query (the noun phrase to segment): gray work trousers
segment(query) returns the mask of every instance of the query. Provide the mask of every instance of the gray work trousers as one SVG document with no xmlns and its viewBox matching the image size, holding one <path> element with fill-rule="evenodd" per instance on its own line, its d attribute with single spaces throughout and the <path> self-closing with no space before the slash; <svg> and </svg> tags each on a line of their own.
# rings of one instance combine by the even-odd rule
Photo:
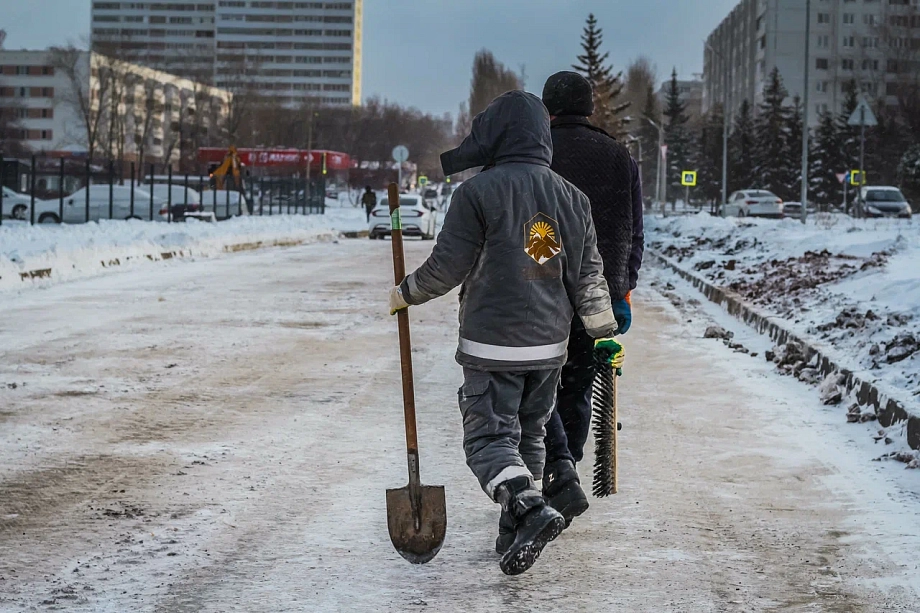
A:
<svg viewBox="0 0 920 613">
<path fill-rule="evenodd" d="M 561 369 L 526 371 L 497 371 L 489 372 L 463 368 L 464 382 L 459 391 L 459 406 L 463 418 L 464 436 L 463 443 L 468 465 L 484 490 L 494 501 L 494 490 L 498 484 L 521 475 L 532 475 L 536 481 L 541 481 L 545 459 L 544 427 L 553 411 Z"/>
</svg>

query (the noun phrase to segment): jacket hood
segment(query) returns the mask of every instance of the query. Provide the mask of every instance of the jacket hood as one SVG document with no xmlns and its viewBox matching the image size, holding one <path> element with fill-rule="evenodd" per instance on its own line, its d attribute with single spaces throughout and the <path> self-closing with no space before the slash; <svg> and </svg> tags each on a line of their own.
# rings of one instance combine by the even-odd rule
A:
<svg viewBox="0 0 920 613">
<path fill-rule="evenodd" d="M 552 144 L 549 115 L 542 101 L 535 95 L 521 91 L 511 91 L 499 96 L 492 101 L 487 108 L 473 119 L 470 133 L 457 148 L 441 154 L 441 163 L 445 176 L 476 167 L 513 162 L 524 162 L 550 166 L 552 159 Z"/>
</svg>

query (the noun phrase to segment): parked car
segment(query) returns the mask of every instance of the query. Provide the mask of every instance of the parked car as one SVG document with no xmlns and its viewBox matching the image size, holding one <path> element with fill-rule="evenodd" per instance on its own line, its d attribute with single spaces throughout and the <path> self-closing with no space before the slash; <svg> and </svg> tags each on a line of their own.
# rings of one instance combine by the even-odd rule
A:
<svg viewBox="0 0 920 613">
<path fill-rule="evenodd" d="M 15 191 L 3 185 L 2 189 L 3 195 L 1 215 L 6 218 L 21 220 L 28 220 L 30 216 L 29 211 L 31 204 L 30 196 Z"/>
<path fill-rule="evenodd" d="M 783 217 L 789 218 L 800 219 L 802 212 L 802 206 L 801 202 L 785 202 L 783 205 Z M 807 202 L 807 213 L 809 217 L 817 212 L 817 208 L 815 204 L 811 202 Z"/>
<path fill-rule="evenodd" d="M 148 219 L 151 195 L 148 191 L 135 187 L 133 191 L 133 211 L 131 205 L 132 199 L 131 186 L 97 184 L 89 186 L 89 221 L 104 219 Z M 86 193 L 88 188 L 84 187 L 64 198 L 63 207 L 63 220 L 60 216 L 59 201 L 54 199 L 36 203 L 36 220 L 40 223 L 82 223 L 87 221 Z M 154 210 L 158 211 L 166 202 L 165 198 L 153 197 Z M 110 213 L 110 189 L 111 191 L 111 216 Z"/>
<path fill-rule="evenodd" d="M 424 240 L 432 240 L 436 235 L 437 211 L 427 205 L 422 196 L 417 194 L 401 194 L 399 201 L 399 210 L 403 234 L 409 236 L 419 236 Z M 390 212 L 387 202 L 381 202 L 371 212 L 369 223 L 369 239 L 378 239 L 391 234 Z"/>
<path fill-rule="evenodd" d="M 236 190 L 209 190 L 201 193 L 201 202 L 203 210 L 213 212 L 217 217 L 221 218 L 239 215 L 250 215 L 250 206 L 247 196 Z M 279 204 L 276 200 L 275 205 Z"/>
<path fill-rule="evenodd" d="M 165 204 L 158 210 L 158 215 L 161 221 L 182 221 L 187 217 L 198 216 L 203 210 L 200 192 L 190 187 L 186 189 L 184 185 L 155 185 L 154 190 L 155 197 L 168 198 L 169 206 Z"/>
<path fill-rule="evenodd" d="M 725 210 L 725 216 L 782 218 L 783 214 L 783 200 L 768 190 L 751 190 L 743 190 L 734 192 L 729 198 Z"/>
<path fill-rule="evenodd" d="M 889 186 L 867 186 L 862 188 L 861 195 L 865 216 L 873 218 L 888 217 L 911 218 L 912 214 L 911 205 L 898 188 Z"/>
</svg>

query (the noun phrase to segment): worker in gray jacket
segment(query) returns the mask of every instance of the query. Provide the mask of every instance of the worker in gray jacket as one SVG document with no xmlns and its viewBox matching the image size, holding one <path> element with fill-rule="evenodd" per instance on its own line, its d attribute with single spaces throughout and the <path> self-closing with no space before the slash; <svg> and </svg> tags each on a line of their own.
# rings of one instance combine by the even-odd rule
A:
<svg viewBox="0 0 920 613">
<path fill-rule="evenodd" d="M 552 146 L 549 115 L 539 97 L 515 90 L 499 96 L 473 120 L 471 133 L 458 148 L 444 153 L 440 158 L 445 176 L 482 165 L 488 168 L 456 189 L 436 244 L 427 261 L 390 292 L 391 314 L 406 306 L 422 304 L 463 284 L 460 306 L 460 336 L 456 359 L 463 368 L 464 382 L 459 391 L 467 462 L 485 492 L 500 505 L 515 527 L 515 541 L 502 556 L 501 567 L 506 574 L 521 574 L 533 564 L 545 545 L 563 530 L 565 523 L 561 515 L 546 503 L 534 480 L 541 481 L 545 457 L 544 426 L 552 411 L 573 315 L 577 312 L 591 337 L 605 339 L 612 336 L 617 327 L 597 247 L 589 200 L 583 193 L 551 170 Z"/>
</svg>

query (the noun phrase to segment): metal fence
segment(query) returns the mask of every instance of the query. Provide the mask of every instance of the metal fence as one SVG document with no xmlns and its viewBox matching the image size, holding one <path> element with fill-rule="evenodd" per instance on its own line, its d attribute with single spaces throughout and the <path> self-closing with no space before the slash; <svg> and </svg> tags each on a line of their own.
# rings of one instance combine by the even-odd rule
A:
<svg viewBox="0 0 920 613">
<path fill-rule="evenodd" d="M 171 223 L 193 218 L 211 221 L 219 221 L 242 215 L 321 214 L 325 213 L 325 179 L 322 175 L 310 177 L 298 173 L 255 176 L 247 168 L 243 173 L 241 187 L 235 186 L 232 177 L 226 177 L 226 187 L 218 189 L 215 179 L 206 167 L 197 173 L 175 173 L 170 166 L 150 164 L 141 169 L 134 163 L 119 164 L 114 161 L 94 162 L 73 158 L 45 158 L 34 156 L 27 160 L 0 158 L 0 224 L 9 219 L 30 223 L 83 223 L 105 219 L 114 220 L 136 219 Z"/>
</svg>

